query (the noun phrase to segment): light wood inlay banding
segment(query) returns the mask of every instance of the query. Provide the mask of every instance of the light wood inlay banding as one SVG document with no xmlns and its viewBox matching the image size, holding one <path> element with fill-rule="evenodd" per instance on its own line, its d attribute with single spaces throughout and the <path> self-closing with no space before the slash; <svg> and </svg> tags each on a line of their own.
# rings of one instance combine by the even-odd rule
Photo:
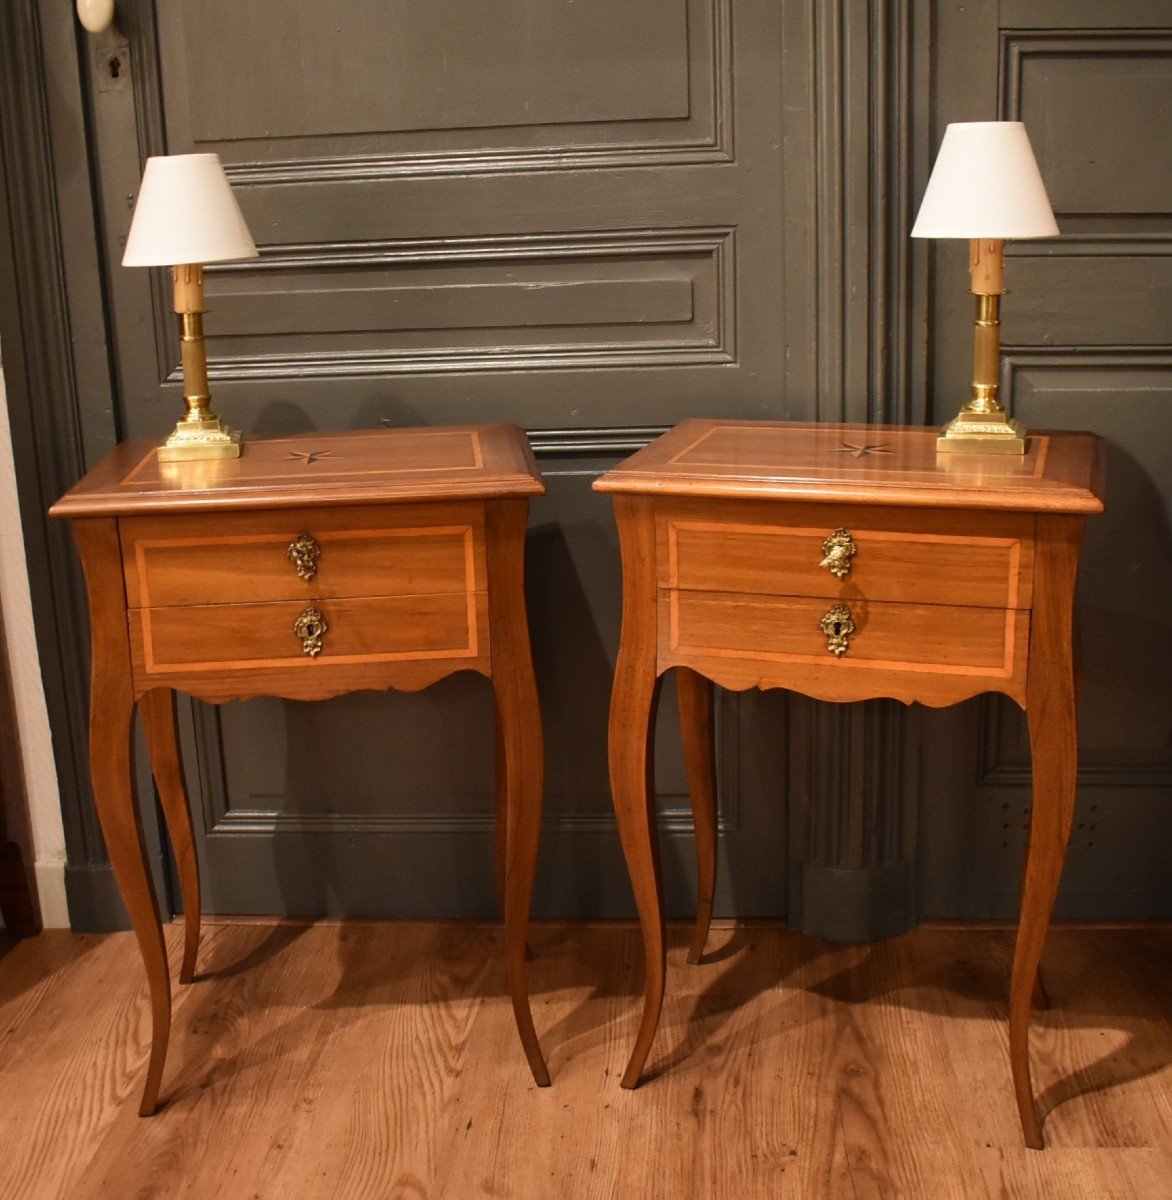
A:
<svg viewBox="0 0 1172 1200">
<path fill-rule="evenodd" d="M 134 572 L 126 583 L 130 608 L 164 607 L 197 604 L 232 604 L 270 600 L 377 595 L 413 595 L 483 588 L 483 570 L 477 571 L 475 531 L 468 524 L 395 529 L 336 530 L 322 540 L 323 552 L 312 580 L 302 580 L 287 559 L 286 549 L 294 536 L 286 532 L 134 541 Z"/>
<path fill-rule="evenodd" d="M 698 925 L 689 960 L 701 956 L 712 878 L 712 746 L 705 688 L 784 688 L 821 701 L 854 702 L 884 697 L 941 707 L 993 690 L 1028 708 L 1034 779 L 1033 815 L 1010 1004 L 1010 1056 L 1025 1143 L 1043 1145 L 1027 1060 L 1029 1012 L 1039 959 L 1071 825 L 1077 764 L 1071 614 L 1083 518 L 1103 508 L 1103 446 L 1092 434 L 1030 435 L 1025 457 L 937 455 L 935 429 L 692 419 L 681 423 L 595 482 L 595 490 L 612 493 L 623 556 L 624 614 L 609 733 L 612 792 L 643 931 L 646 969 L 643 1014 L 621 1084 L 637 1086 L 653 1043 L 664 993 L 662 911 L 648 717 L 654 710 L 654 682 L 674 667 L 681 681 L 681 717 L 700 857 Z M 850 570 L 840 578 L 822 568 L 824 539 L 840 527 L 850 533 Z"/>
<path fill-rule="evenodd" d="M 822 596 L 865 594 L 869 599 L 1012 609 L 1022 607 L 1022 538 L 870 529 L 853 522 L 851 531 L 859 548 L 847 578 L 841 581 L 820 567 L 823 541 L 835 526 L 774 525 L 670 520 L 666 524 L 668 547 L 665 584 L 670 588 Z"/>
<path fill-rule="evenodd" d="M 499 709 L 498 808 L 510 995 L 524 1051 L 536 1083 L 550 1082 L 529 1006 L 524 950 L 542 807 L 543 745 L 522 586 L 528 498 L 545 492 L 528 441 L 516 426 L 499 425 L 338 433 L 249 441 L 240 460 L 161 465 L 150 442 L 124 442 L 53 506 L 52 515 L 72 519 L 86 568 L 92 631 L 91 770 L 97 807 L 114 869 L 140 943 L 152 998 L 152 1046 L 139 1113 L 155 1111 L 171 1021 L 168 966 L 132 781 L 132 706 L 141 702 L 148 745 L 189 908 L 181 980 L 192 979 L 199 940 L 199 875 L 174 713 L 175 690 L 215 704 L 267 695 L 308 702 L 368 689 L 417 691 L 461 670 L 491 677 Z M 306 579 L 288 551 L 303 535 L 314 540 L 314 570 Z"/>
</svg>

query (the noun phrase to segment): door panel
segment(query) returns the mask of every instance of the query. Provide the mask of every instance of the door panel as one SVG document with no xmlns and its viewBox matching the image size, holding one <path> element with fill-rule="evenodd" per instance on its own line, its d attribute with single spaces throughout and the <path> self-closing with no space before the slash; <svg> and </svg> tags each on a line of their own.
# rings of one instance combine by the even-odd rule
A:
<svg viewBox="0 0 1172 1200">
<path fill-rule="evenodd" d="M 247 433 L 497 420 L 566 431 L 548 479 L 551 495 L 533 505 L 528 567 L 535 649 L 548 746 L 549 816 L 537 911 L 628 912 L 607 784 L 605 730 L 618 617 L 618 563 L 608 501 L 589 492 L 589 481 L 623 454 L 573 454 L 625 426 L 667 426 L 691 412 L 746 414 L 771 403 L 782 388 L 782 116 L 778 13 L 769 5 L 734 10 L 729 0 L 462 3 L 407 0 L 384 4 L 205 3 L 129 5 L 120 81 L 107 80 L 96 53 L 92 92 L 124 434 L 161 436 L 177 411 L 180 374 L 166 277 L 118 266 L 142 153 L 214 151 L 222 156 L 260 251 L 259 260 L 207 268 L 209 366 L 216 409 Z M 218 911 L 479 915 L 492 912 L 492 707 L 485 681 L 463 676 L 416 695 L 363 695 L 310 705 L 266 700 L 191 711 L 189 722 L 209 906 Z M 664 716 L 659 772 L 669 830 L 683 846 L 668 868 L 672 905 L 679 911 L 693 889 L 687 808 L 675 719 Z M 785 820 L 779 774 L 725 791 L 725 836 Z M 776 911 L 785 883 L 777 855 L 738 874 L 739 904 L 748 911 Z M 721 707 L 726 774 L 740 770 L 736 746 L 744 700 Z"/>
<path fill-rule="evenodd" d="M 129 130 L 147 152 L 214 151 L 222 155 L 262 254 L 259 261 L 210 267 L 206 274 L 210 368 L 218 404 L 246 430 L 274 432 L 295 418 L 335 426 L 455 421 L 485 409 L 533 427 L 671 422 L 686 411 L 741 408 L 774 395 L 785 359 L 777 328 L 781 308 L 781 113 L 777 13 L 748 9 L 733 25 L 729 0 L 659 0 L 647 5 L 552 5 L 526 0 L 488 6 L 398 0 L 381 6 L 270 3 L 139 6 L 140 29 L 127 48 L 136 99 L 99 89 L 97 100 L 112 281 L 118 292 L 118 345 L 129 432 L 161 431 L 172 405 L 144 407 L 180 383 L 165 282 L 114 268 L 140 166 Z M 596 369 L 619 370 L 598 388 Z M 633 422 L 633 406 L 647 402 L 649 411 Z"/>
<path fill-rule="evenodd" d="M 1172 85 L 1172 4 L 1080 3 L 939 4 L 941 58 L 977 47 L 990 66 L 975 77 L 943 72 L 938 81 L 939 138 L 945 121 L 997 117 L 1026 121 L 1062 234 L 1058 240 L 1009 243 L 1003 316 L 1002 386 L 1011 410 L 1031 428 L 1092 429 L 1108 441 L 1106 513 L 1088 520 L 1079 579 L 1082 669 L 1078 808 L 1057 913 L 1066 917 L 1147 917 L 1172 914 L 1172 886 L 1159 861 L 1172 836 L 1172 691 L 1166 666 L 1172 659 L 1172 548 L 1172 441 L 1167 430 L 1172 381 L 1169 313 L 1172 309 L 1172 149 L 1168 99 Z M 1009 917 L 1016 911 L 1019 862 L 1030 808 L 1029 756 L 1024 719 L 1012 705 L 990 696 L 936 722 L 925 769 L 925 808 L 921 821 L 924 915 Z M 969 307 L 961 244 L 940 243 L 937 262 L 935 416 L 942 420 L 956 408 L 968 367 Z"/>
<path fill-rule="evenodd" d="M 1169 915 L 1172 899 L 1155 851 L 1168 837 L 1168 691 L 1158 675 L 1168 636 L 1167 290 L 1166 81 L 1172 6 L 1162 0 L 731 4 L 731 0 L 358 4 L 119 1 L 117 30 L 89 39 L 56 0 L 21 0 L 0 13 L 0 60 L 18 102 L 0 107 L 6 190 L 18 268 L 2 305 L 10 394 L 37 457 L 22 485 L 27 513 L 38 513 L 120 436 L 162 436 L 181 410 L 177 346 L 165 274 L 118 266 L 145 155 L 212 149 L 222 154 L 262 253 L 258 261 L 209 268 L 209 345 L 216 406 L 251 434 L 508 419 L 533 431 L 551 493 L 533 505 L 527 569 L 535 655 L 545 719 L 549 785 L 536 911 L 614 915 L 631 910 L 606 784 L 605 723 L 618 625 L 618 558 L 608 501 L 590 493 L 591 478 L 683 416 L 942 421 L 967 394 L 971 320 L 961 245 L 912 246 L 906 233 L 945 121 L 1021 114 L 1029 123 L 1066 237 L 1009 248 L 1004 388 L 1027 423 L 1094 427 L 1110 439 L 1109 513 L 1089 523 L 1082 587 L 1086 638 L 1081 808 L 1062 902 L 1068 915 Z M 891 702 L 835 706 L 749 693 L 720 696 L 721 866 L 718 912 L 786 917 L 810 931 L 863 938 L 898 932 L 923 916 L 1004 917 L 1016 908 L 1017 860 L 1029 804 L 1022 722 L 1012 706 L 993 699 L 922 715 Z M 492 700 L 485 680 L 457 676 L 416 695 L 366 694 L 314 705 L 263 700 L 183 713 L 211 909 L 221 912 L 492 913 Z M 55 741 L 71 836 L 71 887 L 109 927 L 113 888 L 84 790 L 84 606 L 65 530 L 48 530 L 37 636 L 56 670 Z M 691 844 L 669 678 L 657 738 L 669 909 L 686 914 L 692 891 Z M 101 267 L 95 271 L 89 222 L 99 214 Z"/>
</svg>

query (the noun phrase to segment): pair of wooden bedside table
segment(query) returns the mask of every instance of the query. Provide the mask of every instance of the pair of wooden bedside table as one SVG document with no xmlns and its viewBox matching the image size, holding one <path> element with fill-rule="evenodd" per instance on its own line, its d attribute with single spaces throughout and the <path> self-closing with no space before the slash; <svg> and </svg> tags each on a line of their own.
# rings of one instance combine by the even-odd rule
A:
<svg viewBox="0 0 1172 1200">
<path fill-rule="evenodd" d="M 649 756 L 659 679 L 675 668 L 699 858 L 700 908 L 689 961 L 699 961 L 710 921 L 716 857 L 711 682 L 730 688 L 786 687 L 827 701 L 885 696 L 943 706 L 986 691 L 1004 692 L 1028 710 L 1035 794 L 1010 1003 L 1010 1059 L 1026 1142 L 1042 1145 L 1027 1062 L 1030 1002 L 1073 813 L 1076 749 L 1072 621 L 1075 572 L 1085 514 L 1102 510 L 1099 441 L 1086 434 L 1034 435 L 1026 457 L 937 458 L 933 430 L 688 420 L 595 482 L 613 495 L 623 558 L 623 623 L 610 720 L 611 781 L 618 823 L 643 929 L 647 969 L 643 1017 L 622 1085 L 636 1086 L 654 1037 L 663 998 L 666 950 Z M 168 966 L 131 780 L 130 729 L 137 701 L 184 892 L 186 935 L 181 982 L 193 977 L 199 932 L 199 881 L 172 706 L 176 689 L 212 702 L 261 694 L 313 700 L 362 688 L 419 689 L 461 669 L 491 677 L 498 713 L 497 872 L 504 905 L 509 989 L 522 1044 L 537 1084 L 550 1082 L 528 1007 L 525 938 L 541 820 L 543 757 L 522 587 L 526 504 L 544 490 L 525 437 L 513 426 L 482 426 L 313 435 L 250 441 L 239 461 L 160 465 L 150 443 L 127 443 L 80 482 L 51 511 L 72 521 L 88 579 L 93 645 L 90 751 L 95 798 L 111 857 L 142 951 L 151 990 L 154 1038 L 140 1112 L 155 1110 L 171 1016 Z"/>
</svg>

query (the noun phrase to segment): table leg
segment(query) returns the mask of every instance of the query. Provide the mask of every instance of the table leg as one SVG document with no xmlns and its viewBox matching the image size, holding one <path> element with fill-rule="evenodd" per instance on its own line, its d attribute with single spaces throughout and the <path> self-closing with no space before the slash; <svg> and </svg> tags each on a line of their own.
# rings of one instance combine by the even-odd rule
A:
<svg viewBox="0 0 1172 1200">
<path fill-rule="evenodd" d="M 532 1018 L 527 982 L 526 937 L 541 828 L 544 781 L 544 763 L 541 718 L 531 655 L 524 599 L 524 547 L 527 507 L 526 501 L 499 501 L 486 506 L 492 675 L 500 740 L 498 767 L 503 765 L 506 814 L 504 904 L 507 976 L 515 1021 L 536 1085 L 548 1087 L 550 1080 Z"/>
<path fill-rule="evenodd" d="M 92 668 L 89 735 L 90 770 L 95 803 L 110 860 L 138 942 L 148 980 L 152 1012 L 152 1046 L 139 1112 L 144 1117 L 155 1112 L 169 1036 L 171 1009 L 170 983 L 166 950 L 134 789 L 132 759 L 132 725 L 134 706 L 129 645 L 117 525 L 113 519 L 76 520 L 74 531 L 85 569 L 90 611 Z"/>
<path fill-rule="evenodd" d="M 611 788 L 620 835 L 642 929 L 645 966 L 644 1006 L 635 1044 L 621 1083 L 624 1088 L 636 1087 L 656 1033 L 664 995 L 666 963 L 662 886 L 657 833 L 654 779 L 654 723 L 660 683 L 657 668 L 656 593 L 654 571 L 654 528 L 650 506 L 642 497 L 616 496 L 614 503 L 623 561 L 623 605 L 621 638 L 614 679 L 608 733 Z"/>
<path fill-rule="evenodd" d="M 1027 688 L 1027 707 L 1033 771 L 1033 808 L 1010 993 L 1010 1056 L 1016 1095 L 1025 1141 L 1030 1148 L 1042 1149 L 1043 1140 L 1032 1089 L 1028 1041 L 1031 1004 L 1042 950 L 1061 874 L 1074 811 L 1077 770 L 1076 707 L 1072 636 L 1074 586 L 1083 522 L 1080 518 L 1039 516 L 1037 522 L 1034 592 Z"/>
<path fill-rule="evenodd" d="M 508 829 L 508 791 L 506 765 L 506 750 L 498 706 L 494 718 L 495 736 L 494 769 L 495 791 L 494 847 L 496 885 L 502 916 L 506 906 L 506 896 Z"/>
<path fill-rule="evenodd" d="M 1049 1009 L 1050 1003 L 1039 966 L 1031 988 L 1031 1008 L 1040 1011 Z M 1026 875 L 1029 861 L 1029 835 L 1027 831 L 1019 884 L 1019 913 L 1024 900 Z"/>
<path fill-rule="evenodd" d="M 154 778 L 158 791 L 179 873 L 184 909 L 185 941 L 179 981 L 185 984 L 193 981 L 200 937 L 201 911 L 201 889 L 191 812 L 181 760 L 174 689 L 160 688 L 146 693 L 140 700 L 139 705 Z"/>
<path fill-rule="evenodd" d="M 697 916 L 687 960 L 691 965 L 701 963 L 711 921 L 717 864 L 717 823 L 713 686 L 705 677 L 688 668 L 677 667 L 675 671 L 684 760 L 694 824 L 697 860 L 698 893 Z"/>
</svg>

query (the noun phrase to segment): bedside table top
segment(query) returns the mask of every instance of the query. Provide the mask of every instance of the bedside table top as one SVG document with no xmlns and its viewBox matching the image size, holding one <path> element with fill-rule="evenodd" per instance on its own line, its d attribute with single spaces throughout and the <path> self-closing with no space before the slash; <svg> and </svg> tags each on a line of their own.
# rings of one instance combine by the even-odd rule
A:
<svg viewBox="0 0 1172 1200">
<path fill-rule="evenodd" d="M 220 508 L 233 510 L 448 499 L 488 499 L 542 495 L 545 491 L 525 433 L 512 424 L 407 428 L 298 434 L 285 437 L 245 439 L 239 459 L 159 463 L 152 440 L 125 441 L 51 507 L 51 516 L 72 518 Z"/>
<path fill-rule="evenodd" d="M 689 419 L 678 425 L 594 482 L 597 491 L 634 494 L 842 501 L 895 505 L 1004 509 L 1019 511 L 1086 513 L 1103 511 L 1102 440 L 1090 433 L 1030 433 L 1025 456 L 936 454 L 936 428 L 873 425 Z"/>
</svg>

